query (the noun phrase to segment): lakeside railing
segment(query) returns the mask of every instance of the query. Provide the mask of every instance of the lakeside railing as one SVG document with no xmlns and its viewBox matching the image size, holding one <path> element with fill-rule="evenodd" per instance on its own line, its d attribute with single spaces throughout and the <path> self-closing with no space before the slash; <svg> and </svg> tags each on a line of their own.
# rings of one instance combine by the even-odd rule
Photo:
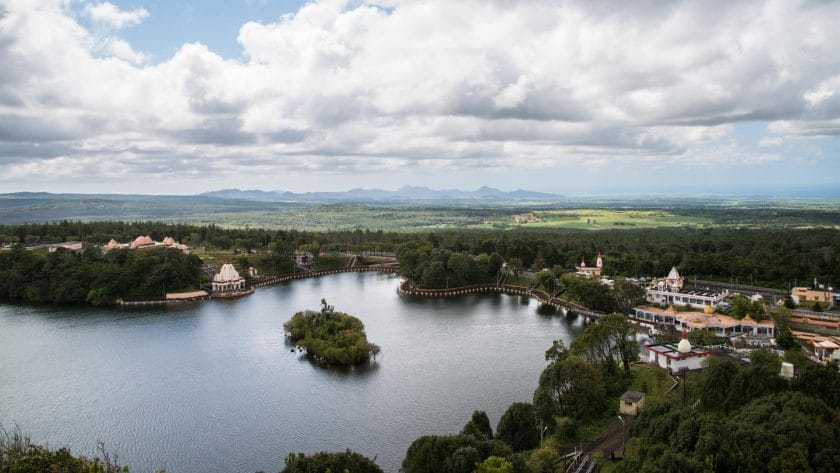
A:
<svg viewBox="0 0 840 473">
<path fill-rule="evenodd" d="M 540 303 L 551 306 L 557 309 L 563 309 L 591 319 L 598 319 L 606 315 L 602 312 L 593 310 L 567 300 L 554 297 L 542 290 L 513 285 L 480 284 L 441 289 L 429 289 L 414 287 L 409 281 L 405 281 L 400 284 L 399 291 L 404 294 L 412 296 L 433 297 L 449 297 L 483 293 L 500 293 L 530 297 L 537 299 Z"/>
</svg>

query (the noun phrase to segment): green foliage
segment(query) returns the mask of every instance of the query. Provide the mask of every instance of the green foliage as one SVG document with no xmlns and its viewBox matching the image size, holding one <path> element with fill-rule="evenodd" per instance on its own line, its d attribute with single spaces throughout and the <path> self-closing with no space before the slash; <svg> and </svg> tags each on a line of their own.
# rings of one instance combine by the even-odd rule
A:
<svg viewBox="0 0 840 473">
<path fill-rule="evenodd" d="M 410 446 L 402 463 L 402 472 L 407 473 L 438 473 L 447 471 L 447 459 L 460 449 L 470 447 L 475 448 L 477 441 L 474 437 L 465 435 L 449 436 L 440 436 L 431 435 L 418 438 Z M 463 462 L 463 458 L 448 461 L 453 467 L 458 466 Z M 466 456 L 467 452 L 461 451 L 458 456 L 462 457 Z"/>
<path fill-rule="evenodd" d="M 493 438 L 493 431 L 487 414 L 483 411 L 474 411 L 471 420 L 466 424 L 462 430 L 462 434 L 471 435 L 480 440 L 488 440 Z"/>
<path fill-rule="evenodd" d="M 794 380 L 792 384 L 792 388 L 815 398 L 820 399 L 828 405 L 836 409 L 840 409 L 840 375 L 836 361 L 823 365 L 809 362 Z"/>
<path fill-rule="evenodd" d="M 368 362 L 370 357 L 378 354 L 380 350 L 378 346 L 367 341 L 363 323 L 358 319 L 345 313 L 336 311 L 322 299 L 322 311 L 312 311 L 298 312 L 288 321 L 284 323 L 284 329 L 292 340 L 297 345 L 306 349 L 308 353 L 330 363 L 345 365 L 354 365 Z"/>
<path fill-rule="evenodd" d="M 700 393 L 700 401 L 704 409 L 708 411 L 723 410 L 733 381 L 738 373 L 738 367 L 731 361 L 711 363 L 702 383 Z"/>
<path fill-rule="evenodd" d="M 497 427 L 497 432 L 498 438 L 507 444 L 515 451 L 529 450 L 537 446 L 540 436 L 536 425 L 534 408 L 532 404 L 526 403 L 513 403 L 501 417 Z"/>
<path fill-rule="evenodd" d="M 505 458 L 495 456 L 491 456 L 478 465 L 474 473 L 514 473 L 513 464 Z"/>
<path fill-rule="evenodd" d="M 17 248 L 0 252 L 0 299 L 39 303 L 90 303 L 96 305 L 112 303 L 118 298 L 129 297 L 159 297 L 166 293 L 197 287 L 200 277 L 201 260 L 193 255 L 185 255 L 174 249 L 134 250 L 121 249 L 102 254 L 98 248 L 89 248 L 76 253 L 61 249 L 51 253 L 44 253 Z"/>
<path fill-rule="evenodd" d="M 98 446 L 103 459 L 97 457 L 92 459 L 82 456 L 75 456 L 66 448 L 54 450 L 32 443 L 30 439 L 18 431 L 8 432 L 0 428 L 0 473 L 35 473 L 50 472 L 73 473 L 128 473 L 128 467 L 119 465 L 115 456 L 112 461 L 111 455 L 105 450 L 103 443 Z"/>
<path fill-rule="evenodd" d="M 372 460 L 358 453 L 349 450 L 333 453 L 324 452 L 308 455 L 302 453 L 296 454 L 289 454 L 285 461 L 285 467 L 280 473 L 307 473 L 332 471 L 337 472 L 368 473 L 382 473 L 381 468 Z"/>
<path fill-rule="evenodd" d="M 728 314 L 734 318 L 739 319 L 749 316 L 757 321 L 767 320 L 766 310 L 764 304 L 760 301 L 752 301 L 747 297 L 738 295 L 732 299 L 732 308 Z"/>
<path fill-rule="evenodd" d="M 560 360 L 567 356 L 569 352 L 565 345 L 564 341 L 560 339 L 552 341 L 552 345 L 545 353 L 545 357 L 546 361 L 552 362 Z"/>
<path fill-rule="evenodd" d="M 840 375 L 836 366 L 823 366 L 808 362 L 790 385 L 778 375 L 780 360 L 772 351 L 756 350 L 751 353 L 749 366 L 741 367 L 729 361 L 712 363 L 704 375 L 699 391 L 699 403 L 682 408 L 666 403 L 654 403 L 645 409 L 631 428 L 632 441 L 629 455 L 618 467 L 618 472 L 645 471 L 766 471 L 781 472 L 804 471 L 827 472 L 840 471 L 840 456 L 836 452 L 836 445 L 840 444 Z"/>
<path fill-rule="evenodd" d="M 538 387 L 534 395 L 534 409 L 537 415 L 544 425 L 553 425 L 555 416 L 566 416 L 578 419 L 592 419 L 601 413 L 606 407 L 606 395 L 601 374 L 598 370 L 579 356 L 568 356 L 563 359 L 551 363 L 541 374 Z"/>
<path fill-rule="evenodd" d="M 613 313 L 606 316 L 589 325 L 572 343 L 570 347 L 571 353 L 582 357 L 595 366 L 599 368 L 605 377 L 615 379 L 620 364 L 625 374 L 629 376 L 630 364 L 637 360 L 640 347 L 635 338 L 636 333 L 635 329 L 628 319 L 622 314 Z M 610 392 L 621 390 L 619 386 Z"/>
<path fill-rule="evenodd" d="M 717 336 L 713 330 L 692 330 L 688 332 L 687 336 L 692 345 L 698 346 L 707 346 L 727 343 L 728 339 Z"/>
</svg>

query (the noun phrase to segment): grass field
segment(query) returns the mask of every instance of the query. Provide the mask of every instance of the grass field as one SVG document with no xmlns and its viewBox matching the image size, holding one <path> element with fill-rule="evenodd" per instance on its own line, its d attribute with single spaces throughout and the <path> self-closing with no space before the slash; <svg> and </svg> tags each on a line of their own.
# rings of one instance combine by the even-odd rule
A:
<svg viewBox="0 0 840 473">
<path fill-rule="evenodd" d="M 451 229 L 544 230 L 608 230 L 679 227 L 708 228 L 840 228 L 840 199 L 710 199 L 696 198 L 666 199 L 593 199 L 551 203 L 489 203 L 418 205 L 396 204 L 256 202 L 181 197 L 122 196 L 105 198 L 81 198 L 41 197 L 17 198 L 0 195 L 0 222 L 8 224 L 68 220 L 100 220 L 155 221 L 227 227 L 251 227 L 321 231 L 365 229 L 409 232 Z"/>
</svg>

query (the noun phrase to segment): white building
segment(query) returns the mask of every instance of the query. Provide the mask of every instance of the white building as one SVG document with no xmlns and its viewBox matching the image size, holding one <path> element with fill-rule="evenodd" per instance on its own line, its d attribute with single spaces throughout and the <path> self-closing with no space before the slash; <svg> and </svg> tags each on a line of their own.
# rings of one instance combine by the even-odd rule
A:
<svg viewBox="0 0 840 473">
<path fill-rule="evenodd" d="M 229 292 L 243 290 L 245 287 L 245 280 L 239 274 L 231 263 L 224 263 L 219 273 L 214 276 L 211 285 L 213 292 Z"/>
<path fill-rule="evenodd" d="M 649 362 L 657 365 L 672 372 L 676 372 L 690 370 L 696 370 L 702 368 L 702 362 L 710 356 L 711 352 L 702 347 L 693 347 L 687 338 L 685 331 L 683 337 L 678 344 L 672 343 L 655 344 L 646 346 L 645 349 L 649 351 Z"/>
<path fill-rule="evenodd" d="M 648 302 L 656 304 L 667 305 L 687 305 L 694 308 L 702 309 L 706 306 L 714 307 L 725 299 L 729 294 L 727 290 L 721 293 L 702 290 L 684 290 L 684 278 L 681 277 L 676 267 L 672 267 L 668 275 L 664 278 L 654 280 L 646 291 L 646 298 Z"/>
<path fill-rule="evenodd" d="M 597 254 L 596 264 L 593 268 L 586 265 L 585 259 L 581 259 L 581 264 L 575 266 L 576 270 L 576 275 L 588 278 L 593 278 L 602 276 L 603 266 L 603 259 L 601 253 Z"/>
</svg>

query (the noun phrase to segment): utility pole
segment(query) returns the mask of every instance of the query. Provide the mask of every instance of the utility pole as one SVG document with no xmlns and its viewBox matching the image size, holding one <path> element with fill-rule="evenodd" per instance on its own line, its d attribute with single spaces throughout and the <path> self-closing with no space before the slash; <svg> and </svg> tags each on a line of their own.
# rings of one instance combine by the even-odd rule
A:
<svg viewBox="0 0 840 473">
<path fill-rule="evenodd" d="M 620 415 L 618 415 L 618 419 L 621 421 L 622 425 L 622 456 L 624 456 L 625 452 L 625 441 L 626 435 L 625 437 L 626 428 L 626 424 L 624 418 Z"/>
</svg>

